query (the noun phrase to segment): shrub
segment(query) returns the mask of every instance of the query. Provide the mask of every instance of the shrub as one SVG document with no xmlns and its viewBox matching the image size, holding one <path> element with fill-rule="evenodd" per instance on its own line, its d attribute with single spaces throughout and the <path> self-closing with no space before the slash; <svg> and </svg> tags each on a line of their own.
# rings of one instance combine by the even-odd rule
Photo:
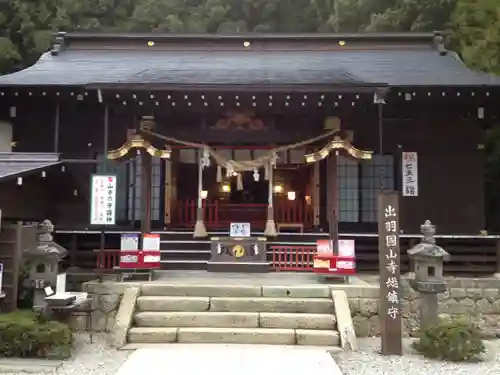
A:
<svg viewBox="0 0 500 375">
<path fill-rule="evenodd" d="M 470 361 L 475 359 L 485 351 L 485 347 L 481 338 L 481 334 L 478 328 L 469 322 L 461 320 L 447 320 L 441 319 L 438 324 L 421 329 L 419 335 L 419 339 L 412 344 L 413 348 L 427 358 L 454 361 Z"/>
<path fill-rule="evenodd" d="M 69 357 L 71 353 L 72 341 L 72 334 L 70 328 L 66 325 L 62 323 L 54 321 L 45 321 L 38 318 L 37 314 L 30 311 L 19 311 L 0 315 L 0 356 L 9 357 L 28 357 L 57 358 L 61 359 Z"/>
</svg>

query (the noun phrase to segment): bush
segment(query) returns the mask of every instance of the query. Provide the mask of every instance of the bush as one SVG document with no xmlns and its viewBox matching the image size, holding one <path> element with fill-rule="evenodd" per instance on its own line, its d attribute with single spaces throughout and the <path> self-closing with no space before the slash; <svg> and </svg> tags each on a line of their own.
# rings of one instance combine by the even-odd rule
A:
<svg viewBox="0 0 500 375">
<path fill-rule="evenodd" d="M 55 358 L 62 359 L 67 358 L 71 355 L 72 339 L 72 334 L 70 328 L 66 325 L 62 323 L 54 321 L 45 321 L 38 319 L 38 315 L 30 311 L 19 311 L 0 315 L 0 356 L 9 357 L 24 357 Z"/>
<path fill-rule="evenodd" d="M 474 360 L 485 351 L 485 349 L 479 329 L 472 324 L 462 320 L 441 320 L 436 325 L 422 329 L 419 335 L 419 339 L 412 344 L 413 348 L 427 358 L 454 361 L 469 361 Z"/>
</svg>

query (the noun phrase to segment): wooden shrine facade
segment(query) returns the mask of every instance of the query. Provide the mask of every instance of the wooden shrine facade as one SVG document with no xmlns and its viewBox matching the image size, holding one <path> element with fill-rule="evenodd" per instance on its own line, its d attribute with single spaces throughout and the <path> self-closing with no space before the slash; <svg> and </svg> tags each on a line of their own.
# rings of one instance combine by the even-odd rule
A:
<svg viewBox="0 0 500 375">
<path fill-rule="evenodd" d="M 0 117 L 3 126 L 13 128 L 12 152 L 58 152 L 62 164 L 36 182 L 49 198 L 31 201 L 59 228 L 78 229 L 89 228 L 89 174 L 104 171 L 118 174 L 117 229 L 138 228 L 144 209 L 144 165 L 140 154 L 129 153 L 127 159 L 109 160 L 109 153 L 122 147 L 133 130 L 139 134 L 142 119 L 154 119 L 156 133 L 182 142 L 178 143 L 155 137 L 147 138 L 159 150 L 169 150 L 169 158 L 151 158 L 150 218 L 153 229 L 192 228 L 197 220 L 198 195 L 202 194 L 205 225 L 210 229 L 226 229 L 230 221 L 251 221 L 255 228 L 265 229 L 269 187 L 264 181 L 264 168 L 259 168 L 259 182 L 251 170 L 238 176 L 225 173 L 221 179 L 214 163 L 203 171 L 201 193 L 197 183 L 201 150 L 187 143 L 205 143 L 231 161 L 253 160 L 273 149 L 313 139 L 329 132 L 342 135 L 358 149 L 374 152 L 370 160 L 359 160 L 341 151 L 332 166 L 331 157 L 309 163 L 305 156 L 319 151 L 332 137 L 327 137 L 278 153 L 272 182 L 275 223 L 302 223 L 307 230 L 328 229 L 329 213 L 334 210 L 342 232 L 363 233 L 376 232 L 376 193 L 381 189 L 403 190 L 403 152 L 418 153 L 418 195 L 401 198 L 401 230 L 414 234 L 425 219 L 431 219 L 442 232 L 475 234 L 487 228 L 484 199 L 483 129 L 497 119 L 500 79 L 466 69 L 452 52 L 446 51 L 438 34 L 207 36 L 58 34 L 53 47 L 32 67 L 0 78 Z"/>
</svg>

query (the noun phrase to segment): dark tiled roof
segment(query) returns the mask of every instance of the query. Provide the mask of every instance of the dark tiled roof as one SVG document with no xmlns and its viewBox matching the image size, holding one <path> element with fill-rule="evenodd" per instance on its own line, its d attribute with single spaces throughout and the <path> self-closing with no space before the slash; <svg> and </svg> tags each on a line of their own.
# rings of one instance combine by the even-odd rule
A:
<svg viewBox="0 0 500 375">
<path fill-rule="evenodd" d="M 240 85 L 274 86 L 352 86 L 465 86 L 500 85 L 500 78 L 468 69 L 455 54 L 450 52 L 443 56 L 433 47 L 421 48 L 409 47 L 405 49 L 404 45 L 399 49 L 392 48 L 380 49 L 338 49 L 329 51 L 319 50 L 265 50 L 231 51 L 227 50 L 205 51 L 184 49 L 172 50 L 147 49 L 137 50 L 121 48 L 105 49 L 101 48 L 73 49 L 69 48 L 56 55 L 45 53 L 35 65 L 19 72 L 0 77 L 0 86 L 12 86 L 72 85 L 76 86 L 137 85 L 153 84 L 177 87 Z"/>
<path fill-rule="evenodd" d="M 0 153 L 0 179 L 20 175 L 32 171 L 49 167 L 60 163 L 58 154 L 42 153 L 19 153 L 14 152 L 10 153 Z"/>
</svg>

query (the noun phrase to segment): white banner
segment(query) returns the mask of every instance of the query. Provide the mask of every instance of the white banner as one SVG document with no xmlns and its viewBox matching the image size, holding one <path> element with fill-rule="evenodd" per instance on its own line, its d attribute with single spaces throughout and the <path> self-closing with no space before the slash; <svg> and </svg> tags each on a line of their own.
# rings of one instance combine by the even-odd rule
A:
<svg viewBox="0 0 500 375">
<path fill-rule="evenodd" d="M 402 152 L 402 196 L 418 196 L 418 157 L 417 152 Z"/>
<path fill-rule="evenodd" d="M 92 175 L 91 184 L 91 200 L 90 221 L 91 225 L 115 225 L 116 219 L 116 202 L 117 180 L 116 175 Z"/>
</svg>

